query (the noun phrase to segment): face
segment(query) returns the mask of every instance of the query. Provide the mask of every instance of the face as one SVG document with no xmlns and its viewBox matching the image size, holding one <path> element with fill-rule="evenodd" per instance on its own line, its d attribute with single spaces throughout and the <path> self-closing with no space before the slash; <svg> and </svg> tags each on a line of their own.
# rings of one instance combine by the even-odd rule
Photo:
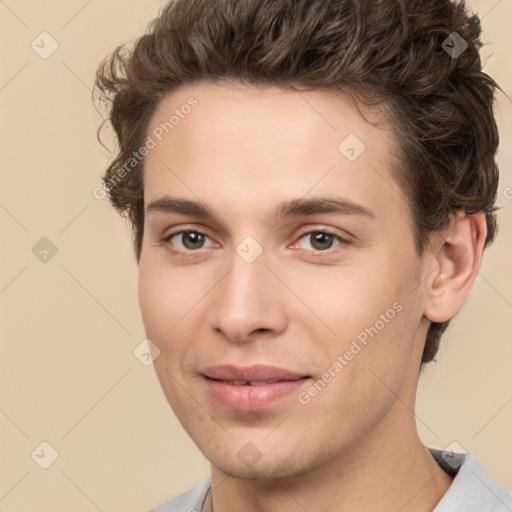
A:
<svg viewBox="0 0 512 512">
<path fill-rule="evenodd" d="M 162 100 L 152 118 L 147 134 L 154 141 L 145 161 L 144 198 L 147 211 L 139 270 L 139 300 L 147 336 L 161 351 L 153 363 L 166 398 L 186 431 L 213 465 L 228 474 L 247 478 L 291 476 L 305 472 L 355 450 L 396 436 L 396 424 L 412 414 L 402 405 L 413 401 L 426 326 L 423 316 L 422 263 L 415 250 L 410 213 L 402 192 L 391 175 L 395 145 L 389 128 L 369 124 L 345 97 L 320 91 L 300 93 L 272 88 L 262 89 L 200 83 L 181 87 Z"/>
</svg>

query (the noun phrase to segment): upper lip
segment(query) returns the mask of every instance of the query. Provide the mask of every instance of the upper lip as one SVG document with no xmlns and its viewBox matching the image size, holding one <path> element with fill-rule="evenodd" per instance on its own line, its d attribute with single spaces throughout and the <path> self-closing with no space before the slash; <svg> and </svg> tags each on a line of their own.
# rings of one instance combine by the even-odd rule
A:
<svg viewBox="0 0 512 512">
<path fill-rule="evenodd" d="M 221 365 L 217 365 L 204 368 L 201 372 L 204 376 L 217 380 L 232 381 L 259 381 L 282 380 L 296 380 L 308 376 L 306 375 L 290 371 L 282 368 L 258 364 L 246 367 L 242 367 L 226 364 Z"/>
</svg>

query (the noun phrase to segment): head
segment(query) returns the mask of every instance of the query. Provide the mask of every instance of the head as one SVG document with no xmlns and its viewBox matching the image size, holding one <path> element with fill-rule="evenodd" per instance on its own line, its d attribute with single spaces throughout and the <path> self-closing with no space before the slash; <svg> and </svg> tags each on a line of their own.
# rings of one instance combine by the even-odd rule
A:
<svg viewBox="0 0 512 512">
<path fill-rule="evenodd" d="M 177 0 L 169 2 L 133 48 L 119 47 L 98 69 L 97 86 L 107 105 L 120 150 L 102 178 L 110 201 L 131 222 L 139 271 L 139 299 L 147 335 L 161 351 L 154 364 L 166 396 L 184 427 L 211 461 L 230 472 L 248 476 L 290 474 L 318 464 L 336 449 L 349 449 L 363 436 L 396 415 L 396 396 L 412 401 L 419 368 L 434 359 L 442 334 L 463 303 L 475 277 L 483 250 L 495 239 L 498 172 L 495 157 L 499 139 L 493 109 L 496 83 L 480 69 L 480 21 L 467 13 L 464 4 L 446 0 L 354 2 L 343 0 Z M 270 408 L 233 411 L 212 399 L 203 373 L 220 362 L 243 366 L 259 363 L 286 368 L 306 378 L 292 409 L 287 399 Z M 248 442 L 276 458 L 245 468 L 231 446 L 246 447 Z M 307 423 L 338 435 L 319 435 L 297 449 Z M 455 32 L 465 41 L 449 39 L 457 54 L 447 51 L 446 40 Z M 286 414 L 295 419 L 266 436 Z"/>
</svg>

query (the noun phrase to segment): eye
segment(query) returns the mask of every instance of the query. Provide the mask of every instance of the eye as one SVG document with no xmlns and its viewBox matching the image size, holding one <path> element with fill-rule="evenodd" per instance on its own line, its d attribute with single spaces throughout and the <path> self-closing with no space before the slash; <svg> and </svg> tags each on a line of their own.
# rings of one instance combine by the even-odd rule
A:
<svg viewBox="0 0 512 512">
<path fill-rule="evenodd" d="M 299 240 L 297 244 L 299 248 L 309 250 L 311 246 L 314 251 L 326 251 L 341 244 L 343 242 L 347 243 L 349 242 L 336 235 L 327 231 L 312 231 L 304 234 Z"/>
<path fill-rule="evenodd" d="M 164 239 L 165 242 L 169 243 L 174 246 L 181 250 L 186 251 L 192 251 L 204 248 L 206 240 L 210 240 L 208 236 L 200 232 L 196 231 L 188 230 L 190 231 L 181 231 L 173 233 Z"/>
<path fill-rule="evenodd" d="M 184 252 L 193 252 L 208 247 L 212 247 L 216 245 L 206 234 L 193 230 L 182 230 L 169 234 L 163 241 Z M 298 248 L 318 252 L 325 252 L 343 243 L 347 244 L 350 243 L 339 236 L 324 230 L 305 232 L 300 238 L 297 243 Z"/>
</svg>

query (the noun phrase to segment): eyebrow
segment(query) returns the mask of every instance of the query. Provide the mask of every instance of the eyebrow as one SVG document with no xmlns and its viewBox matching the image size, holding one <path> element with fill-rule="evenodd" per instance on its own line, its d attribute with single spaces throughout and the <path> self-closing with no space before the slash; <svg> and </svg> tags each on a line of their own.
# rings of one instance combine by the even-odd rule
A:
<svg viewBox="0 0 512 512">
<path fill-rule="evenodd" d="M 276 221 L 287 217 L 300 216 L 311 216 L 317 214 L 331 214 L 354 215 L 375 219 L 375 214 L 369 209 L 352 201 L 343 198 L 335 197 L 319 197 L 307 199 L 303 198 L 289 200 L 281 203 L 275 207 L 270 218 Z M 203 203 L 180 198 L 172 197 L 166 195 L 150 203 L 145 209 L 145 215 L 155 212 L 162 213 L 174 213 L 202 218 L 206 220 L 219 220 L 217 215 Z"/>
</svg>

